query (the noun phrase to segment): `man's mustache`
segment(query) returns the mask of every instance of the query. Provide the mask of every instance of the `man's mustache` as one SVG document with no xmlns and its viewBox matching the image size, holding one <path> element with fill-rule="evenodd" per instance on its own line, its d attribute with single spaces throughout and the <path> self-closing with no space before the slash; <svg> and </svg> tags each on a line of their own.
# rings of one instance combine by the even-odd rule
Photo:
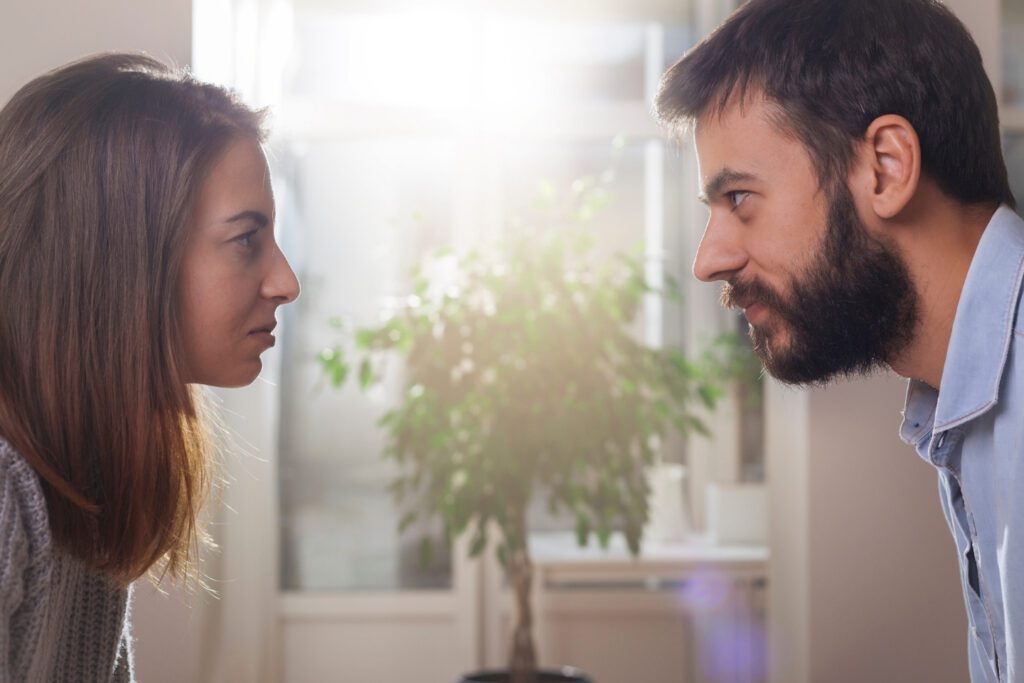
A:
<svg viewBox="0 0 1024 683">
<path fill-rule="evenodd" d="M 720 300 L 723 307 L 738 310 L 743 310 L 756 303 L 764 305 L 777 311 L 784 312 L 788 310 L 788 306 L 779 294 L 756 279 L 745 281 L 731 280 L 723 287 Z"/>
</svg>

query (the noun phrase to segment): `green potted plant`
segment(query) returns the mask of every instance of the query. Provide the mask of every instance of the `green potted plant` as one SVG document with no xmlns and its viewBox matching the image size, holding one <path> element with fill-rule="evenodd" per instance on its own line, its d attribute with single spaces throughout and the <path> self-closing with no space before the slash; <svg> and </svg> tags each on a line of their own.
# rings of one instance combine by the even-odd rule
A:
<svg viewBox="0 0 1024 683">
<path fill-rule="evenodd" d="M 398 461 L 401 471 L 391 488 L 405 514 L 399 526 L 402 531 L 419 518 L 441 518 L 447 540 L 471 533 L 470 554 L 475 557 L 491 545 L 490 530 L 499 530 L 493 545 L 514 594 L 517 613 L 508 671 L 478 672 L 461 680 L 524 683 L 589 681 L 580 671 L 537 671 L 529 594 L 534 570 L 529 549 L 527 511 L 531 500 L 542 492 L 552 513 L 567 512 L 574 516 L 577 541 L 584 546 L 593 535 L 605 547 L 614 531 L 623 533 L 631 552 L 637 555 L 648 510 L 647 468 L 658 460 L 658 443 L 672 428 L 682 434 L 706 431 L 693 407 L 713 408 L 737 345 L 721 341 L 695 361 L 676 349 L 652 348 L 639 341 L 632 327 L 646 295 L 679 300 L 673 280 L 658 289 L 645 280 L 643 262 L 634 255 L 601 253 L 590 221 L 608 199 L 606 183 L 583 178 L 562 201 L 549 189 L 540 219 L 530 224 L 519 222 L 502 244 L 486 252 L 436 253 L 414 269 L 411 296 L 384 322 L 356 331 L 359 383 L 365 388 L 378 381 L 383 354 L 397 354 L 405 361 L 405 397 L 379 421 L 387 436 L 385 456 Z M 322 351 L 319 360 L 330 382 L 340 387 L 356 364 L 345 344 Z M 432 549 L 428 537 L 421 542 L 422 559 L 428 562 Z"/>
</svg>

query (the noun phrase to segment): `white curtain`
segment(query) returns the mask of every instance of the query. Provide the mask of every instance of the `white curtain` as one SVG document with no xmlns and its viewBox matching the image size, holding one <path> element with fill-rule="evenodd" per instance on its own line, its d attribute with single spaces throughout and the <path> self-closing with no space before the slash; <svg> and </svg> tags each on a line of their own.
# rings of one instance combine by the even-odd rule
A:
<svg viewBox="0 0 1024 683">
<path fill-rule="evenodd" d="M 214 390 L 212 394 L 224 424 L 223 489 L 211 507 L 211 533 L 220 550 L 211 554 L 205 566 L 210 583 L 220 598 L 204 597 L 196 615 L 203 631 L 199 668 L 203 682 L 269 683 L 279 681 L 278 540 L 277 450 L 279 351 L 272 350 L 264 355 L 264 369 L 257 381 L 244 389 Z M 196 0 L 193 17 L 193 69 L 199 78 L 236 89 L 249 106 L 270 108 L 272 121 L 274 107 L 279 104 L 291 33 L 291 8 L 289 0 Z"/>
</svg>

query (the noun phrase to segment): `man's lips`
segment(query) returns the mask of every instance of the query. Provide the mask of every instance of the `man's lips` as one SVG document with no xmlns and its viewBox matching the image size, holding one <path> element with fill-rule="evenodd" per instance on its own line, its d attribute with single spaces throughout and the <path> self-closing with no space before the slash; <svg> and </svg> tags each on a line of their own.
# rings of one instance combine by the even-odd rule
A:
<svg viewBox="0 0 1024 683">
<path fill-rule="evenodd" d="M 754 282 L 748 283 L 729 283 L 723 291 L 722 303 L 726 306 L 735 310 L 741 310 L 749 323 L 753 325 L 764 323 L 773 306 L 773 298 L 770 291 Z"/>
<path fill-rule="evenodd" d="M 760 319 L 764 317 L 768 310 L 768 306 L 755 299 L 744 299 L 736 302 L 736 307 L 742 310 L 747 322 L 753 325 L 757 325 Z"/>
<path fill-rule="evenodd" d="M 742 308 L 745 316 L 750 324 L 754 325 L 761 321 L 766 314 L 768 309 L 765 304 L 756 301 L 752 301 L 744 304 Z"/>
</svg>

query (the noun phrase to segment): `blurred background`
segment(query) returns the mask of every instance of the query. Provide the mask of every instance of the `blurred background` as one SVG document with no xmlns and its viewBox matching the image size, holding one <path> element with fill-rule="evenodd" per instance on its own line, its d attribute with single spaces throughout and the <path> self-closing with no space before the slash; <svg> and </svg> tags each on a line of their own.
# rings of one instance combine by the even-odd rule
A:
<svg viewBox="0 0 1024 683">
<path fill-rule="evenodd" d="M 637 250 L 650 282 L 680 281 L 683 307 L 648 297 L 633 332 L 649 346 L 696 353 L 721 332 L 745 331 L 745 322 L 719 308 L 717 288 L 693 282 L 688 269 L 704 224 L 691 146 L 668 140 L 649 112 L 661 73 L 732 10 L 737 0 L 404 1 L 400 0 L 39 0 L 33 4 L 9 1 L 0 8 L 0 102 L 35 74 L 87 53 L 138 48 L 236 89 L 250 105 L 269 107 L 279 240 L 303 283 L 302 298 L 283 312 L 278 346 L 268 354 L 262 379 L 247 389 L 215 392 L 233 436 L 226 467 L 231 482 L 211 516 L 220 551 L 208 558 L 206 570 L 219 597 L 139 585 L 134 610 L 138 678 L 145 683 L 164 681 L 452 681 L 473 669 L 505 665 L 514 609 L 499 566 L 489 554 L 470 559 L 464 538 L 424 567 L 417 561 L 419 536 L 396 531 L 401 512 L 386 489 L 396 465 L 380 457 L 385 437 L 375 423 L 404 393 L 400 371 L 370 391 L 329 387 L 316 355 L 338 339 L 338 325 L 368 325 L 412 291 L 410 268 L 436 247 L 483 248 L 507 236 L 547 193 L 572 192 L 574 182 L 598 177 L 607 193 L 606 207 L 587 219 L 603 250 Z M 966 681 L 966 628 L 954 553 L 936 496 L 934 472 L 897 439 L 904 382 L 890 375 L 809 391 L 791 391 L 755 377 L 729 384 L 717 410 L 704 416 L 713 435 L 661 443 L 661 465 L 650 473 L 652 514 L 639 557 L 630 557 L 621 534 L 612 534 L 609 550 L 577 547 L 573 519 L 535 504 L 530 512 L 537 641 L 542 665 L 578 665 L 600 683 Z M 976 37 L 1002 101 L 1007 158 L 1018 198 L 1024 196 L 1024 8 L 1022 0 L 949 0 Z M 440 526 L 417 530 L 440 537 Z"/>
</svg>

